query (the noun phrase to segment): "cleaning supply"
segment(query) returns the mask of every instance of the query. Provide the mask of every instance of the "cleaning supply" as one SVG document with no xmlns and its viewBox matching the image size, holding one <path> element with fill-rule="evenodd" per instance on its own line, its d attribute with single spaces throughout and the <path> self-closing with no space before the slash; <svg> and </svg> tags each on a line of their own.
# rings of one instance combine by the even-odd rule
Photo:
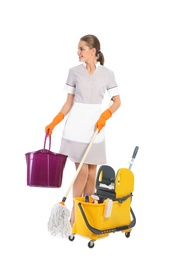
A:
<svg viewBox="0 0 173 260">
<path fill-rule="evenodd" d="M 121 232 L 125 235 L 125 237 L 129 238 L 131 233 L 132 228 L 136 225 L 136 217 L 132 209 L 131 205 L 134 188 L 134 174 L 130 169 L 126 168 L 120 168 L 117 172 L 115 177 L 115 172 L 113 168 L 108 165 L 102 165 L 99 169 L 96 178 L 96 190 L 94 194 L 98 196 L 99 200 L 98 204 L 93 203 L 92 199 L 90 199 L 90 203 L 85 203 L 83 197 L 74 198 L 75 206 L 75 220 L 69 240 L 73 242 L 77 234 L 84 237 L 88 237 L 90 240 L 87 244 L 89 248 L 93 248 L 96 240 L 105 237 L 107 237 L 110 233 Z M 106 197 L 106 188 L 99 193 L 99 195 L 97 189 L 100 188 L 99 184 L 100 181 L 109 185 L 113 180 L 115 184 L 114 188 L 114 192 L 115 196 Z M 136 145 L 132 158 L 134 159 L 138 151 L 138 147 Z M 108 186 L 107 190 L 108 196 L 110 191 L 110 190 Z M 111 200 L 106 200 L 109 198 Z"/>
<path fill-rule="evenodd" d="M 106 218 L 109 218 L 111 215 L 113 203 L 113 200 L 112 200 L 108 198 L 108 199 L 105 200 L 106 205 L 105 203 L 104 217 Z"/>
<path fill-rule="evenodd" d="M 82 159 L 71 182 L 67 191 L 61 202 L 58 203 L 54 205 L 51 212 L 48 223 L 48 230 L 53 236 L 59 235 L 62 237 L 69 237 L 71 228 L 69 220 L 70 212 L 66 207 L 65 204 L 65 202 L 70 191 L 77 176 L 80 171 L 83 164 L 87 155 L 88 155 L 90 149 L 98 133 L 98 132 L 97 128 L 90 142 Z"/>
<path fill-rule="evenodd" d="M 60 112 L 57 114 L 57 115 L 50 124 L 45 127 L 45 132 L 47 133 L 48 131 L 48 136 L 50 136 L 51 135 L 53 130 L 55 126 L 61 122 L 64 118 L 64 114 Z"/>
<path fill-rule="evenodd" d="M 99 197 L 96 195 L 91 195 L 92 200 L 93 198 L 93 203 L 96 204 L 98 204 L 99 200 Z"/>
<path fill-rule="evenodd" d="M 85 202 L 89 202 L 89 197 L 87 193 L 85 196 Z"/>
<path fill-rule="evenodd" d="M 96 124 L 96 126 L 98 130 L 99 133 L 103 127 L 104 127 L 106 123 L 106 119 L 107 121 L 112 115 L 112 111 L 111 113 L 110 109 L 105 110 L 102 114 L 101 114 L 99 119 Z"/>
<path fill-rule="evenodd" d="M 53 236 L 57 236 L 57 235 L 63 238 L 64 238 L 68 237 L 71 231 L 71 226 L 69 220 L 68 220 L 70 216 L 70 212 L 64 205 L 64 203 L 59 203 L 55 204 L 51 211 L 51 214 L 48 223 L 48 229 Z"/>
</svg>

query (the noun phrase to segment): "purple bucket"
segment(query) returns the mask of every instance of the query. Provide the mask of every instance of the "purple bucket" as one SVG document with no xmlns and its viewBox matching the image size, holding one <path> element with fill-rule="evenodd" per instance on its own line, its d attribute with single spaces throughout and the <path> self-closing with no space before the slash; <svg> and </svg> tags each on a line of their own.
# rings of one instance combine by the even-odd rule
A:
<svg viewBox="0 0 173 260">
<path fill-rule="evenodd" d="M 40 187 L 57 188 L 61 187 L 63 176 L 63 171 L 66 163 L 67 157 L 66 155 L 61 154 L 50 151 L 51 141 L 51 137 L 49 137 L 49 150 L 45 149 L 46 143 L 47 135 L 46 135 L 44 143 L 44 148 L 40 150 L 33 152 L 26 153 L 25 155 L 27 166 L 27 186 Z"/>
</svg>

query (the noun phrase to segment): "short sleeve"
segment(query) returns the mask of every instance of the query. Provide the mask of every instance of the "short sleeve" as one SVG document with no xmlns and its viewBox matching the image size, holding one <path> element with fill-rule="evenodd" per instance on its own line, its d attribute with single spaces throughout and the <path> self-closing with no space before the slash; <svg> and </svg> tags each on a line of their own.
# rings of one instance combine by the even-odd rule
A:
<svg viewBox="0 0 173 260">
<path fill-rule="evenodd" d="M 108 93 L 111 99 L 114 95 L 115 96 L 119 95 L 119 90 L 116 82 L 114 73 L 111 71 L 110 70 L 109 81 L 107 89 Z"/>
<path fill-rule="evenodd" d="M 75 81 L 75 77 L 73 72 L 70 68 L 68 75 L 66 83 L 64 87 L 64 89 L 67 93 L 71 94 L 75 94 L 76 85 Z"/>
</svg>

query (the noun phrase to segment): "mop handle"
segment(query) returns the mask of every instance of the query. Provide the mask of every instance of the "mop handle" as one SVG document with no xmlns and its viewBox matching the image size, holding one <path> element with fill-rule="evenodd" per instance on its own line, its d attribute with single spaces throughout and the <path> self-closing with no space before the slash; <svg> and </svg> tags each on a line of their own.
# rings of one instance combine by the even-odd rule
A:
<svg viewBox="0 0 173 260">
<path fill-rule="evenodd" d="M 129 169 L 131 169 L 135 158 L 137 154 L 139 148 L 137 145 L 135 148 L 130 162 Z"/>
<path fill-rule="evenodd" d="M 67 191 L 66 192 L 65 197 L 66 199 L 71 189 L 71 186 L 72 188 L 74 182 L 77 177 L 78 174 L 81 169 L 81 168 L 83 165 L 85 159 L 88 154 L 89 151 L 98 133 L 98 129 L 97 128 L 87 148 L 87 150 L 86 150 L 84 155 L 78 167 L 75 175 L 72 180 L 70 185 Z"/>
</svg>

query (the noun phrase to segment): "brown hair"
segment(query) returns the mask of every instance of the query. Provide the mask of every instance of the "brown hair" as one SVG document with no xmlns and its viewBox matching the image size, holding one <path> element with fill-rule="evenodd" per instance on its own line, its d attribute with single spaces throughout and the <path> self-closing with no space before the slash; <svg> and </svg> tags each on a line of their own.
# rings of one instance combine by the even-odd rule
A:
<svg viewBox="0 0 173 260">
<path fill-rule="evenodd" d="M 101 45 L 100 47 L 100 43 L 97 37 L 93 35 L 87 34 L 89 35 L 86 35 L 80 38 L 81 41 L 85 41 L 90 49 L 94 48 L 96 49 L 96 53 L 97 61 L 99 61 L 101 65 L 104 65 L 104 56 L 100 49 Z"/>
</svg>

